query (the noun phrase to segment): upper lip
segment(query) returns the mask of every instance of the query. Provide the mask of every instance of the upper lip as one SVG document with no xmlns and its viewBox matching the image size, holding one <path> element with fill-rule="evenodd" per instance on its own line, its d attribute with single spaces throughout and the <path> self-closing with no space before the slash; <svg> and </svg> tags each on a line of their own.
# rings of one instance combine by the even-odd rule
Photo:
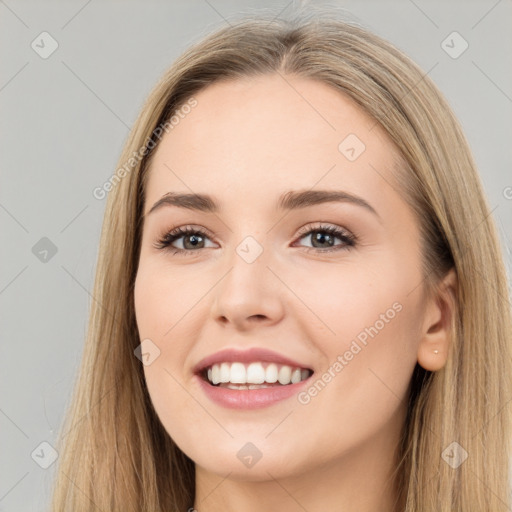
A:
<svg viewBox="0 0 512 512">
<path fill-rule="evenodd" d="M 268 349 L 254 347 L 246 350 L 241 350 L 229 348 L 219 351 L 204 358 L 194 366 L 194 373 L 200 373 L 207 368 L 217 363 L 228 362 L 239 362 L 243 363 L 260 362 L 273 362 L 278 364 L 290 366 L 294 368 L 311 369 L 309 366 L 282 355 Z"/>
</svg>

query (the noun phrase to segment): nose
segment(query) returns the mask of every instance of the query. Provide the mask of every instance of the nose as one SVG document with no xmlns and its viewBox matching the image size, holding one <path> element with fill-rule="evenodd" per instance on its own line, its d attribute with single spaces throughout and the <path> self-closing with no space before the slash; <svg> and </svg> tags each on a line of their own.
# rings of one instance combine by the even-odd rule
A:
<svg viewBox="0 0 512 512">
<path fill-rule="evenodd" d="M 211 315 L 215 321 L 225 325 L 231 325 L 241 331 L 246 331 L 261 325 L 269 326 L 278 323 L 284 315 L 284 298 L 285 288 L 281 281 L 276 277 L 276 270 L 268 268 L 269 258 L 265 249 L 254 261 L 250 262 L 235 252 L 229 263 L 230 267 L 225 276 L 212 291 L 214 298 L 211 309 Z"/>
</svg>

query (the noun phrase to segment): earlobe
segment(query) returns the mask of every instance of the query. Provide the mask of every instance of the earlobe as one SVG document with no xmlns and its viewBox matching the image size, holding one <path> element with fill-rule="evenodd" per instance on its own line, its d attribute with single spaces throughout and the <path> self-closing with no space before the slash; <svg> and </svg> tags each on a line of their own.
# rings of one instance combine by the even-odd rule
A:
<svg viewBox="0 0 512 512">
<path fill-rule="evenodd" d="M 437 371 L 444 367 L 446 363 L 451 343 L 453 314 L 454 316 L 456 312 L 457 300 L 456 288 L 457 290 L 457 277 L 454 269 L 452 268 L 443 279 L 437 290 L 435 296 L 431 298 L 426 308 L 424 319 L 424 326 L 422 330 L 422 337 L 419 343 L 418 350 L 418 363 L 425 369 L 431 371 Z"/>
</svg>

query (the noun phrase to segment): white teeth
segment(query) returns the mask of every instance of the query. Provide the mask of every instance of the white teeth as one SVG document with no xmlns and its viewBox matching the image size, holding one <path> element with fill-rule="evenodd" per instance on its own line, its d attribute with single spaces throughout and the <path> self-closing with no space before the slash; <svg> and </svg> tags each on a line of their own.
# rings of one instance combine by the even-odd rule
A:
<svg viewBox="0 0 512 512">
<path fill-rule="evenodd" d="M 230 377 L 229 381 L 234 384 L 244 384 L 247 382 L 246 377 L 246 369 L 243 363 L 232 363 L 230 371 Z"/>
<path fill-rule="evenodd" d="M 222 363 L 220 366 L 220 382 L 222 383 L 226 383 L 230 381 L 230 367 L 229 363 Z"/>
<path fill-rule="evenodd" d="M 268 363 L 255 362 L 245 365 L 239 362 L 232 363 L 226 362 L 213 364 L 207 371 L 207 379 L 214 385 L 225 384 L 225 387 L 232 389 L 258 389 L 272 386 L 265 384 L 274 384 L 277 382 L 282 385 L 294 384 L 306 379 L 310 376 L 310 370 L 298 368 L 293 368 L 287 365 L 280 365 L 273 363 Z"/>
<path fill-rule="evenodd" d="M 278 380 L 282 385 L 286 385 L 290 383 L 292 370 L 289 366 L 283 366 L 279 369 Z"/>
<path fill-rule="evenodd" d="M 220 380 L 220 370 L 218 365 L 214 365 L 212 368 L 212 381 L 214 384 L 218 384 Z"/>
<path fill-rule="evenodd" d="M 261 389 L 273 387 L 273 386 L 261 384 L 262 385 L 252 384 L 247 385 L 243 385 L 237 384 L 239 385 L 232 384 L 228 384 L 226 387 L 229 389 L 239 390 L 246 389 L 250 389 L 248 390 L 255 389 Z"/>
<path fill-rule="evenodd" d="M 272 363 L 271 362 L 266 369 L 266 374 L 265 381 L 269 383 L 273 383 L 277 382 L 278 376 L 278 368 L 276 364 Z"/>
<path fill-rule="evenodd" d="M 261 384 L 265 381 L 266 373 L 261 363 L 254 362 L 250 364 L 247 369 L 246 382 L 252 384 Z"/>
<path fill-rule="evenodd" d="M 291 377 L 291 381 L 292 383 L 296 383 L 301 381 L 301 370 L 298 368 L 297 368 L 293 370 Z"/>
</svg>

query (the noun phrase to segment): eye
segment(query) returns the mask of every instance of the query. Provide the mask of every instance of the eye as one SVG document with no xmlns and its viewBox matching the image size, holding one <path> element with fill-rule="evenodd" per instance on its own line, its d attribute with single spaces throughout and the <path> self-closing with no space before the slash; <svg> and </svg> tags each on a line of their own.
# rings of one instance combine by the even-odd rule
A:
<svg viewBox="0 0 512 512">
<path fill-rule="evenodd" d="M 299 233 L 299 239 L 310 237 L 313 247 L 303 247 L 308 251 L 313 251 L 318 253 L 322 253 L 340 250 L 346 250 L 356 245 L 357 238 L 352 234 L 340 228 L 334 226 L 321 224 L 315 227 L 308 226 Z M 191 255 L 201 249 L 206 248 L 206 241 L 210 239 L 210 235 L 202 229 L 191 226 L 186 226 L 174 229 L 164 234 L 154 245 L 158 249 L 171 251 L 173 254 L 186 255 Z M 177 247 L 173 244 L 180 240 L 181 247 Z M 342 244 L 335 244 L 335 239 L 341 240 Z"/>
<path fill-rule="evenodd" d="M 307 226 L 300 234 L 299 239 L 309 237 L 313 247 L 306 247 L 307 251 L 313 251 L 318 253 L 322 253 L 341 250 L 346 250 L 355 246 L 357 240 L 355 236 L 347 231 L 334 226 L 321 224 L 313 228 L 311 226 Z M 335 245 L 335 239 L 340 239 L 342 243 Z"/>
<path fill-rule="evenodd" d="M 179 227 L 164 234 L 154 245 L 158 249 L 163 249 L 171 251 L 174 254 L 189 255 L 196 251 L 193 249 L 201 249 L 205 248 L 205 242 L 208 238 L 208 235 L 205 231 L 189 226 Z M 176 247 L 172 244 L 181 239 L 183 239 L 181 242 L 182 248 Z"/>
</svg>

